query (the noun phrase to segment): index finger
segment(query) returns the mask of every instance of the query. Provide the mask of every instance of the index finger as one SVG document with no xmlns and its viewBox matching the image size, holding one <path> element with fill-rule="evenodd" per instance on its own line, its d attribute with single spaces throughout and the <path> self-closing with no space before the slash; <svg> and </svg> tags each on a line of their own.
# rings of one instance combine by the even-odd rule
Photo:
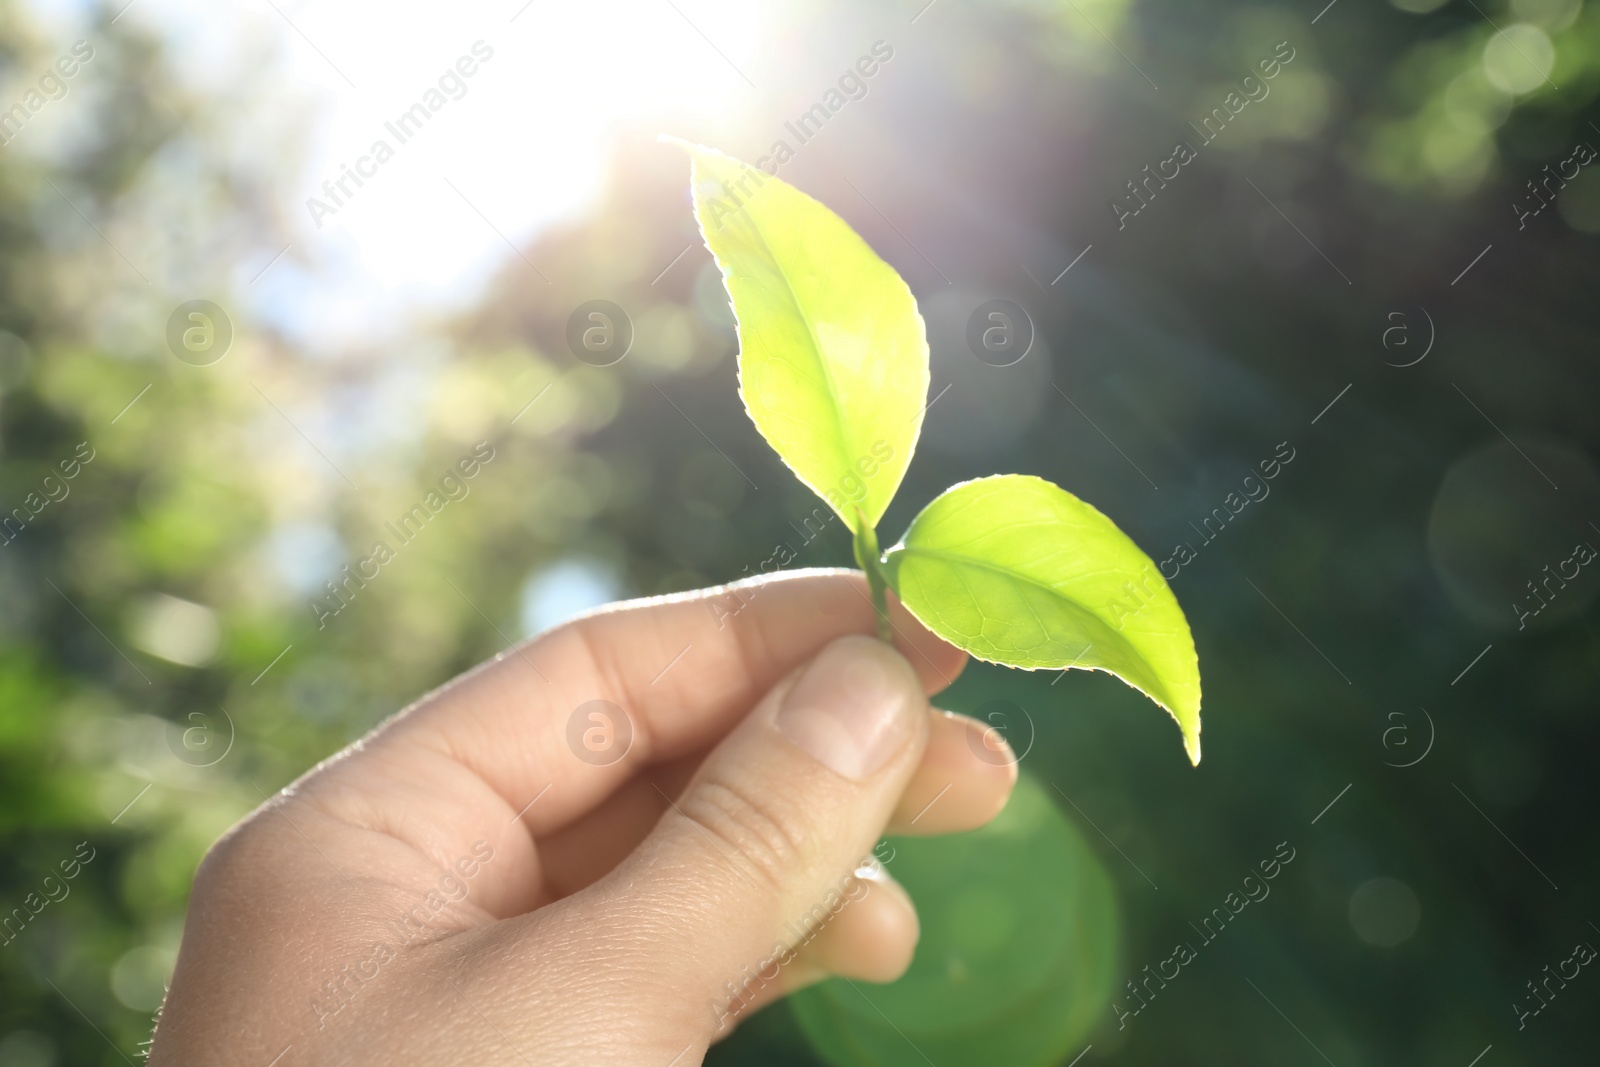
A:
<svg viewBox="0 0 1600 1067">
<path fill-rule="evenodd" d="M 704 748 L 726 733 L 772 686 L 838 636 L 874 633 L 877 618 L 862 573 L 843 570 L 814 570 L 759 578 L 706 590 L 625 603 L 574 620 L 502 654 L 425 698 L 391 726 L 396 740 L 410 738 L 446 752 L 492 788 L 514 813 L 536 795 L 544 798 L 528 810 L 524 823 L 536 836 L 556 829 L 593 807 L 644 766 Z M 890 602 L 894 641 L 931 695 L 949 685 L 965 665 L 966 655 L 929 632 L 895 601 Z M 594 756 L 571 742 L 584 734 L 586 706 L 609 731 L 613 750 Z"/>
</svg>

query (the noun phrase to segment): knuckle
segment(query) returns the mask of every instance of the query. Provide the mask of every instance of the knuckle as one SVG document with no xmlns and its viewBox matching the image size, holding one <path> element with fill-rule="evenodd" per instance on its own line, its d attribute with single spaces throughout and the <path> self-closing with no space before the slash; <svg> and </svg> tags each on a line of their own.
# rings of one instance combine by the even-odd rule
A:
<svg viewBox="0 0 1600 1067">
<path fill-rule="evenodd" d="M 752 793 L 748 788 L 723 780 L 702 781 L 685 799 L 681 807 L 684 817 L 700 831 L 721 854 L 745 874 L 756 877 L 764 888 L 781 892 L 801 864 L 804 853 L 804 836 L 783 811 L 782 805 Z"/>
<path fill-rule="evenodd" d="M 254 819 L 248 819 L 235 826 L 207 849 L 195 872 L 193 894 L 211 897 L 230 897 L 243 887 L 259 883 L 271 876 L 273 848 Z"/>
<path fill-rule="evenodd" d="M 298 848 L 305 848 L 305 840 L 300 838 L 288 819 L 303 820 L 301 812 L 289 817 L 269 806 L 293 803 L 275 799 L 269 805 L 257 810 L 233 826 L 208 848 L 197 867 L 194 880 L 194 891 L 225 898 L 251 895 L 265 885 L 286 886 L 293 883 L 301 866 L 284 861 Z"/>
</svg>

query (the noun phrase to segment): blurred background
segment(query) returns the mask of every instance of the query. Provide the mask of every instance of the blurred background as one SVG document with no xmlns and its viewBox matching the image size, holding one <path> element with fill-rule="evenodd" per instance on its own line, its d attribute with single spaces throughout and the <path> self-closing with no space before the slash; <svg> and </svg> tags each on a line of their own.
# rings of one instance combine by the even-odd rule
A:
<svg viewBox="0 0 1600 1067">
<path fill-rule="evenodd" d="M 944 704 L 989 718 L 1023 756 L 1019 795 L 993 830 L 940 841 L 886 841 L 878 853 L 918 900 L 925 936 L 910 974 L 890 988 L 827 984 L 748 1019 L 707 1061 L 719 1064 L 1543 1064 L 1592 1062 L 1594 977 L 1568 975 L 1577 943 L 1597 944 L 1594 744 L 1600 539 L 1595 280 L 1600 214 L 1600 7 L 1582 0 L 1022 0 L 315 3 L 298 0 L 0 0 L 0 1067 L 131 1063 L 141 1058 L 176 950 L 193 870 L 210 841 L 272 792 L 450 675 L 584 608 L 741 578 L 786 542 L 802 567 L 850 563 L 842 528 L 805 540 L 813 500 L 754 431 L 736 396 L 732 315 L 690 213 L 685 155 L 654 138 L 668 130 L 753 161 L 784 149 L 780 175 L 839 211 L 908 280 L 930 326 L 934 398 L 917 455 L 881 533 L 891 543 L 923 504 L 955 480 L 1004 471 L 1044 475 L 1100 507 L 1161 563 L 1195 630 L 1205 685 L 1205 763 L 1190 769 L 1171 720 L 1112 677 L 970 668 Z M 494 459 L 345 604 L 327 589 L 481 441 Z M 968 322 L 994 300 L 1011 302 L 1012 350 L 969 345 Z M 610 348 L 570 343 L 577 309 L 608 300 Z"/>
</svg>

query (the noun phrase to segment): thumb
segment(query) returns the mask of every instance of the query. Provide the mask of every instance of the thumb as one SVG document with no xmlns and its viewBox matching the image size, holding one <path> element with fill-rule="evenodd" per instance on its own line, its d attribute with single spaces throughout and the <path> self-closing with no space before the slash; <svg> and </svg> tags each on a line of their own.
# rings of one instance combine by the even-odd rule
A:
<svg viewBox="0 0 1600 1067">
<path fill-rule="evenodd" d="M 828 645 L 806 666 L 777 685 L 745 720 L 711 752 L 689 785 L 634 854 L 596 889 L 618 896 L 608 903 L 648 924 L 654 934 L 645 951 L 658 959 L 642 968 L 641 982 L 659 981 L 664 988 L 637 992 L 680 1004 L 708 1041 L 726 1026 L 729 1003 L 739 998 L 752 973 L 768 982 L 818 926 L 866 889 L 852 877 L 884 829 L 926 746 L 930 717 L 922 686 L 910 665 L 885 641 L 850 635 Z"/>
</svg>

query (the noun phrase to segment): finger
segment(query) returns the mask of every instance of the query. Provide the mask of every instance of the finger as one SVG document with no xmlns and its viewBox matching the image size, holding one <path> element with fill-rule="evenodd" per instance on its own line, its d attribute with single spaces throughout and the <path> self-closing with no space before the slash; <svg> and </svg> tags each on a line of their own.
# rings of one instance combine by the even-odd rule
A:
<svg viewBox="0 0 1600 1067">
<path fill-rule="evenodd" d="M 825 976 L 838 976 L 877 983 L 894 982 L 910 966 L 921 931 L 915 908 L 906 890 L 875 862 L 857 869 L 856 879 L 860 894 L 854 897 L 807 942 L 799 946 L 797 979 L 806 970 Z M 796 981 L 787 988 L 791 991 L 809 983 Z"/>
<path fill-rule="evenodd" d="M 969 717 L 932 709 L 929 739 L 923 758 L 896 807 L 888 833 L 929 835 L 974 829 L 985 825 L 1004 808 L 1017 778 L 1017 760 L 1004 738 L 994 729 Z"/>
<path fill-rule="evenodd" d="M 504 800 L 510 815 L 549 785 L 548 793 L 522 819 L 533 834 L 545 834 L 587 811 L 647 763 L 668 760 L 714 743 L 781 678 L 838 636 L 873 633 L 877 621 L 862 574 L 849 571 L 815 571 L 763 578 L 688 595 L 634 602 L 576 620 L 474 670 L 429 697 L 391 726 L 393 739 L 417 740 L 465 765 Z M 928 631 L 896 601 L 890 604 L 895 641 L 925 693 L 938 692 L 958 675 L 967 657 Z M 592 737 L 603 743 L 598 753 L 583 751 Z"/>
<path fill-rule="evenodd" d="M 534 907 L 573 893 L 593 883 L 622 862 L 649 834 L 673 801 L 681 794 L 707 754 L 703 750 L 647 769 L 623 784 L 594 809 L 537 841 L 537 846 L 544 878 L 543 894 Z"/>
<path fill-rule="evenodd" d="M 556 910 L 566 925 L 560 938 L 632 947 L 631 994 L 646 1002 L 681 1006 L 681 1024 L 689 1038 L 709 1042 L 718 1030 L 704 1011 L 707 1003 L 728 1004 L 736 993 L 728 990 L 750 966 L 769 971 L 794 962 L 794 947 L 815 924 L 836 912 L 860 861 L 878 838 L 923 753 L 931 719 L 917 676 L 901 656 L 876 639 L 854 636 L 834 640 L 797 674 L 782 681 L 715 750 L 645 842 L 615 871 Z M 483 963 L 517 970 L 551 938 L 551 909 L 509 922 L 514 947 Z"/>
<path fill-rule="evenodd" d="M 929 740 L 921 761 L 898 804 L 887 831 L 892 834 L 925 835 L 963 831 L 984 825 L 1004 808 L 1017 777 L 1017 759 L 998 730 L 965 716 L 930 708 Z M 646 836 L 686 785 L 706 753 L 696 752 L 650 769 L 626 783 L 593 810 L 538 841 L 545 879 L 543 903 L 565 896 L 593 883 L 623 860 Z"/>
<path fill-rule="evenodd" d="M 772 968 L 744 972 L 736 986 L 737 997 L 729 1003 L 731 1014 L 742 1020 L 774 1000 L 832 976 L 877 983 L 891 982 L 902 976 L 911 963 L 921 930 L 910 895 L 877 863 L 860 866 L 839 911 L 795 946 L 797 953 L 792 963 L 773 974 Z"/>
</svg>

